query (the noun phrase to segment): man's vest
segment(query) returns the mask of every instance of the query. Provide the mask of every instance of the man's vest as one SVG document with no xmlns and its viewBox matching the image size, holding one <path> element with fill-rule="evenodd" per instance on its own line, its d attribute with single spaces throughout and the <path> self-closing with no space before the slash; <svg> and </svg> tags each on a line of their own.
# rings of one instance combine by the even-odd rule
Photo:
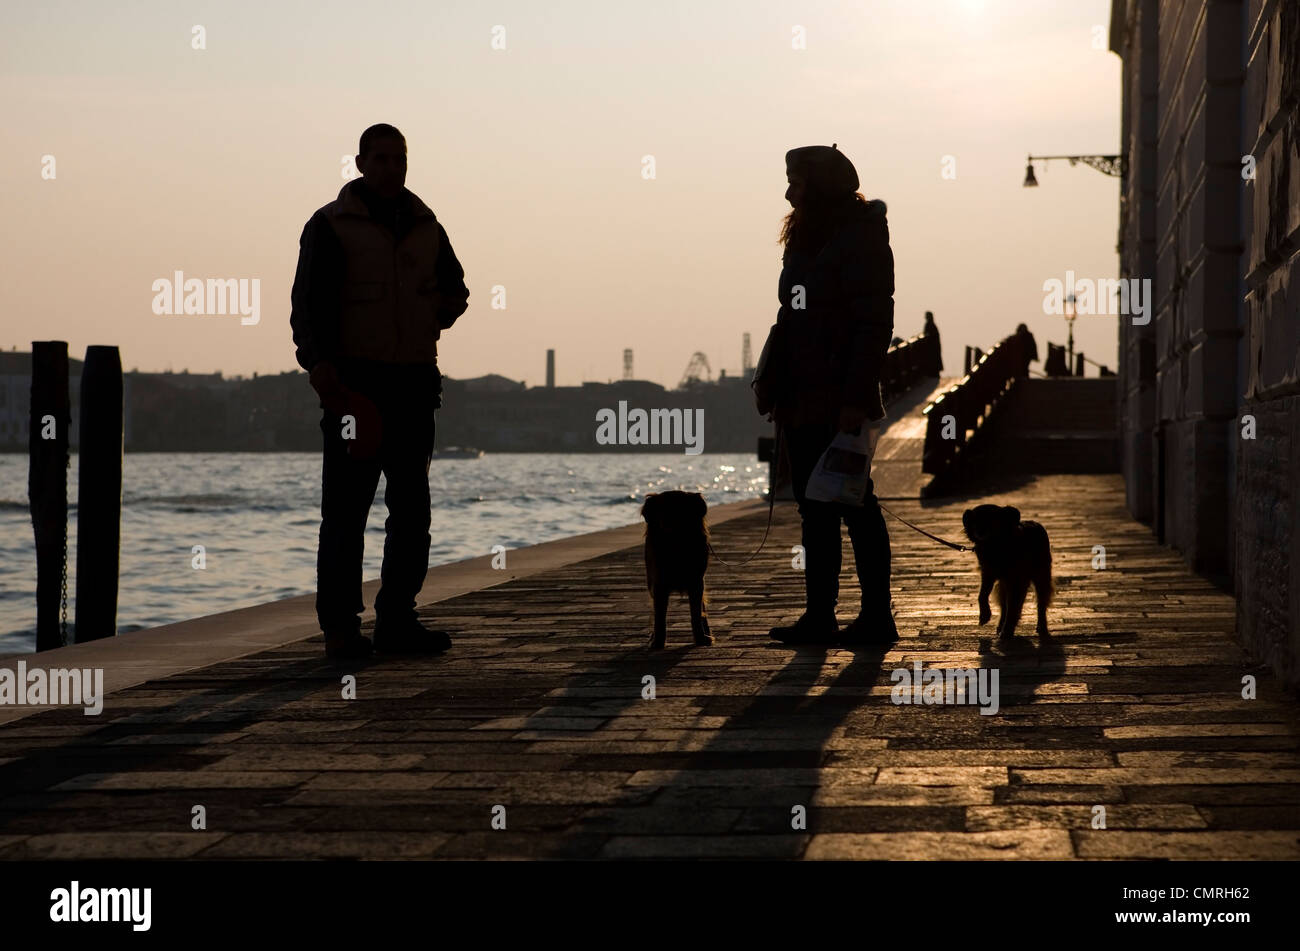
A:
<svg viewBox="0 0 1300 951">
<path fill-rule="evenodd" d="M 441 245 L 440 227 L 433 213 L 416 195 L 409 193 L 410 228 L 399 242 L 388 229 L 372 218 L 366 204 L 354 189 L 360 178 L 345 184 L 336 200 L 323 209 L 343 248 L 346 264 L 342 290 L 339 336 L 340 355 L 397 363 L 435 363 L 441 329 L 436 319 L 437 297 L 436 265 Z"/>
</svg>

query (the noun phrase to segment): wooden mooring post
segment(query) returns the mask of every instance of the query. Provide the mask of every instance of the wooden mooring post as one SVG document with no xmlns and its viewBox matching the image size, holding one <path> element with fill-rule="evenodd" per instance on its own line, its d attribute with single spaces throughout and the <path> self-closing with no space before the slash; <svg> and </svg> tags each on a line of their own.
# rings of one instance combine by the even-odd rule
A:
<svg viewBox="0 0 1300 951">
<path fill-rule="evenodd" d="M 31 387 L 29 410 L 29 504 L 34 530 L 37 565 L 37 624 L 36 649 L 40 651 L 63 647 L 66 633 L 67 472 L 69 461 L 71 414 L 70 410 L 68 344 L 63 341 L 35 341 L 32 345 Z"/>
<path fill-rule="evenodd" d="M 117 346 L 89 346 L 82 374 L 80 398 L 79 463 L 75 636 L 78 643 L 115 635 L 118 592 L 123 454 L 123 381 L 120 355 Z"/>
</svg>

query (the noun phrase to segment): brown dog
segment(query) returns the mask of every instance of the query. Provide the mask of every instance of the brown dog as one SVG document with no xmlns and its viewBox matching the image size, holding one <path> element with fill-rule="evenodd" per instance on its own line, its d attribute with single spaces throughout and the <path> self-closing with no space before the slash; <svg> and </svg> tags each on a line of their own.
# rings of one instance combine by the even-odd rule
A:
<svg viewBox="0 0 1300 951">
<path fill-rule="evenodd" d="M 713 643 L 706 612 L 704 579 L 709 557 L 706 501 L 701 494 L 674 490 L 647 494 L 641 512 L 647 524 L 646 531 L 645 558 L 648 584 L 654 607 L 654 628 L 649 645 L 651 650 L 664 649 L 666 638 L 666 614 L 671 592 L 685 592 L 689 597 L 692 629 L 696 645 L 709 645 Z"/>
<path fill-rule="evenodd" d="M 991 618 L 989 592 L 997 583 L 1000 612 L 997 634 L 1002 638 L 1012 638 L 1020 618 L 1030 583 L 1034 585 L 1037 605 L 1037 634 L 1048 636 L 1047 610 L 1053 591 L 1050 544 L 1047 533 L 1041 524 L 1031 520 L 1021 521 L 1021 513 L 1014 507 L 985 504 L 964 511 L 963 524 L 967 537 L 972 541 L 981 572 L 981 584 L 979 593 L 980 625 L 986 624 Z"/>
</svg>

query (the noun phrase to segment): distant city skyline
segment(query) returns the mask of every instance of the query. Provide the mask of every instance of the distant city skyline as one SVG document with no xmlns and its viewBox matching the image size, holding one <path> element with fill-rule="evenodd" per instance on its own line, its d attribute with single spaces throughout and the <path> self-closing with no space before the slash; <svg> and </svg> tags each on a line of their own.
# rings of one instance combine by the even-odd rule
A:
<svg viewBox="0 0 1300 951">
<path fill-rule="evenodd" d="M 59 0 L 0 12 L 0 98 L 5 104 L 7 226 L 0 250 L 11 271 L 0 287 L 1 348 L 29 349 L 32 340 L 64 339 L 78 358 L 89 344 L 118 344 L 125 366 L 250 376 L 295 368 L 287 304 L 302 226 L 313 211 L 335 197 L 362 128 L 386 120 L 404 130 L 410 147 L 408 186 L 436 211 L 466 271 L 471 306 L 439 344 L 444 373 L 463 379 L 495 372 L 533 385 L 545 379 L 545 351 L 555 348 L 557 385 L 621 379 L 624 348 L 635 351 L 635 376 L 673 387 L 696 351 L 705 352 L 714 372 L 740 373 L 742 333 L 750 332 L 756 355 L 776 314 L 786 149 L 835 141 L 857 166 L 864 194 L 887 201 L 897 272 L 895 334 L 910 337 L 932 309 L 943 337 L 946 373 L 959 372 L 964 345 L 990 346 L 1025 321 L 1042 342 L 1065 342 L 1065 321 L 1043 312 L 1043 282 L 1075 274 L 1116 277 L 1118 180 L 1062 161 L 1038 169 L 1039 189 L 1022 189 L 1025 155 L 1119 152 L 1119 62 L 1103 41 L 1110 5 L 1104 0 L 660 4 L 650 8 L 592 2 L 421 5 L 403 1 L 374 9 L 333 2 L 306 7 L 239 2 L 190 9 L 146 1 L 125 18 L 108 6 Z M 259 282 L 260 317 L 157 315 L 153 283 L 178 271 L 203 279 Z M 1117 328 L 1113 317 L 1079 318 L 1075 348 L 1114 368 Z"/>
<path fill-rule="evenodd" d="M 268 371 L 229 372 L 220 367 L 208 370 L 192 370 L 187 367 L 141 367 L 137 366 L 123 367 L 123 373 L 162 374 L 190 374 L 204 376 L 218 375 L 226 379 L 248 379 L 264 375 L 272 375 L 287 372 L 306 372 L 296 365 L 291 367 Z M 471 376 L 455 376 L 448 373 L 443 373 L 448 379 L 471 380 L 491 376 L 499 376 L 529 386 L 545 386 L 545 365 L 535 381 L 531 378 L 517 377 L 491 370 Z M 728 378 L 740 375 L 740 357 L 736 368 L 726 367 L 712 368 L 711 380 L 718 380 L 724 371 Z M 638 374 L 631 379 L 638 382 L 653 382 L 670 389 L 676 388 L 681 382 L 681 378 L 671 381 L 648 380 Z M 600 380 L 584 380 L 571 383 L 557 382 L 555 386 L 579 386 L 584 382 L 608 383 L 624 379 L 620 375 Z M 0 354 L 16 353 L 30 356 L 31 348 L 13 345 L 7 350 L 0 350 Z M 84 362 L 84 354 L 80 356 L 69 350 L 69 362 L 80 364 Z"/>
</svg>

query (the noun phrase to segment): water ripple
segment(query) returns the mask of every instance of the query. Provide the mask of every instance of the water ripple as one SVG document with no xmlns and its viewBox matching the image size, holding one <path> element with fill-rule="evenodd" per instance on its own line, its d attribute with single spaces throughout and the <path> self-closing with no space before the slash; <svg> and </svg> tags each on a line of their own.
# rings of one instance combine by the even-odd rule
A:
<svg viewBox="0 0 1300 951">
<path fill-rule="evenodd" d="M 309 453 L 146 453 L 125 456 L 118 630 L 124 632 L 315 591 L 315 556 L 320 524 L 320 458 Z M 744 454 L 702 454 L 684 462 L 681 454 L 490 454 L 468 466 L 437 460 L 430 468 L 432 519 L 431 566 L 488 554 L 496 543 L 512 549 L 577 534 L 637 523 L 644 493 L 674 489 L 702 492 L 711 503 L 764 497 L 768 466 Z M 27 502 L 27 457 L 20 453 L 0 456 L 0 653 L 32 650 L 35 630 L 35 569 L 32 527 Z M 368 579 L 379 577 L 384 538 L 384 481 L 381 476 L 366 535 L 363 576 Z M 69 624 L 75 613 L 77 455 L 69 471 Z M 195 567 L 194 546 L 203 546 L 207 567 Z"/>
</svg>

